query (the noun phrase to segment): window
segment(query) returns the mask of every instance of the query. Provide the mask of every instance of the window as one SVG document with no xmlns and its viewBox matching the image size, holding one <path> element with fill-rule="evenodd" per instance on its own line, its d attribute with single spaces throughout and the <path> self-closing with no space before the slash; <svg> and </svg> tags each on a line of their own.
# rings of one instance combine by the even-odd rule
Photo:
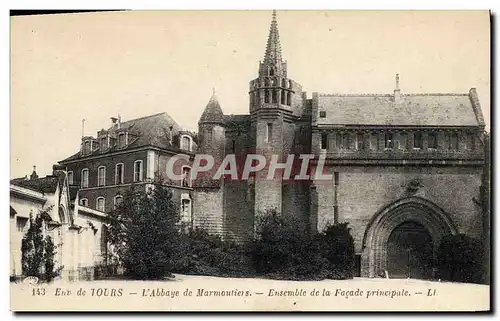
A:
<svg viewBox="0 0 500 321">
<path fill-rule="evenodd" d="M 287 105 L 290 106 L 291 106 L 292 94 L 293 93 L 289 92 L 287 94 Z"/>
<path fill-rule="evenodd" d="M 118 195 L 114 197 L 114 208 L 115 208 L 120 205 L 123 201 L 123 197 L 120 195 Z"/>
<path fill-rule="evenodd" d="M 287 91 L 283 90 L 281 92 L 281 103 L 282 105 L 286 105 L 286 92 Z"/>
<path fill-rule="evenodd" d="M 91 152 L 91 142 L 88 140 L 87 139 L 84 143 L 83 153 L 85 153 L 86 154 Z"/>
<path fill-rule="evenodd" d="M 69 185 L 73 185 L 74 184 L 74 180 L 73 171 L 68 171 L 68 175 L 67 173 L 68 179 L 68 183 Z"/>
<path fill-rule="evenodd" d="M 100 146 L 99 146 L 101 151 L 102 151 L 106 150 L 107 146 L 107 137 L 103 137 L 101 138 L 100 139 Z"/>
<path fill-rule="evenodd" d="M 362 133 L 358 133 L 356 136 L 356 149 L 359 150 L 363 150 L 364 148 L 364 135 Z"/>
<path fill-rule="evenodd" d="M 269 70 L 269 76 L 274 76 L 274 68 L 271 67 Z"/>
<path fill-rule="evenodd" d="M 189 226 L 190 225 L 192 220 L 191 215 L 191 201 L 189 198 L 185 197 L 183 197 L 181 201 L 181 217 L 182 223 L 186 224 Z"/>
<path fill-rule="evenodd" d="M 122 163 L 115 165 L 115 184 L 123 184 L 124 182 L 124 166 Z"/>
<path fill-rule="evenodd" d="M 98 197 L 96 201 L 96 210 L 103 212 L 104 212 L 105 208 L 105 201 L 104 197 Z"/>
<path fill-rule="evenodd" d="M 105 173 L 106 171 L 104 166 L 100 166 L 98 169 L 98 186 L 105 186 Z"/>
<path fill-rule="evenodd" d="M 17 217 L 16 220 L 16 228 L 18 232 L 23 232 L 28 222 L 28 218 L 21 217 Z"/>
<path fill-rule="evenodd" d="M 191 151 L 191 137 L 186 135 L 182 135 L 181 138 L 181 144 L 180 142 L 181 149 Z"/>
<path fill-rule="evenodd" d="M 328 134 L 326 133 L 322 133 L 321 136 L 321 149 L 326 150 L 328 146 Z"/>
<path fill-rule="evenodd" d="M 407 144 L 408 139 L 408 135 L 405 133 L 401 133 L 399 136 L 399 141 L 398 139 L 399 145 L 399 149 L 406 150 L 408 147 L 408 142 Z"/>
<path fill-rule="evenodd" d="M 273 89 L 272 92 L 272 103 L 278 103 L 278 91 L 275 89 Z"/>
<path fill-rule="evenodd" d="M 84 198 L 83 197 L 80 201 L 80 205 L 86 207 L 88 207 L 88 199 Z"/>
<path fill-rule="evenodd" d="M 457 150 L 459 149 L 458 142 L 458 134 L 456 133 L 452 133 L 450 136 L 449 145 L 449 149 L 452 150 Z"/>
<path fill-rule="evenodd" d="M 191 168 L 187 166 L 183 166 L 182 169 L 182 173 L 183 177 L 181 182 L 181 186 L 184 187 L 191 187 L 191 183 L 190 174 Z"/>
<path fill-rule="evenodd" d="M 373 133 L 371 134 L 370 135 L 370 149 L 373 151 L 377 151 L 378 149 L 378 133 Z"/>
<path fill-rule="evenodd" d="M 126 140 L 126 133 L 120 133 L 118 136 L 118 147 L 121 148 L 125 147 L 127 143 Z"/>
<path fill-rule="evenodd" d="M 437 134 L 435 133 L 429 133 L 428 136 L 428 148 L 431 149 L 437 149 Z"/>
<path fill-rule="evenodd" d="M 385 148 L 388 149 L 393 149 L 394 147 L 393 134 L 391 133 L 386 133 L 385 136 Z"/>
<path fill-rule="evenodd" d="M 348 149 L 349 147 L 349 134 L 345 133 L 338 133 L 336 136 L 336 141 L 337 149 Z"/>
<path fill-rule="evenodd" d="M 415 149 L 421 149 L 422 147 L 422 133 L 414 133 L 413 138 L 414 136 L 414 140 L 413 147 Z"/>
<path fill-rule="evenodd" d="M 269 96 L 269 90 L 265 90 L 264 102 L 267 103 L 271 102 L 270 101 Z"/>
<path fill-rule="evenodd" d="M 231 152 L 234 153 L 235 153 L 236 147 L 236 141 L 233 139 L 231 142 Z"/>
<path fill-rule="evenodd" d="M 320 118 L 326 118 L 326 111 L 320 111 Z"/>
<path fill-rule="evenodd" d="M 272 123 L 268 123 L 267 125 L 266 136 L 266 142 L 270 143 L 272 139 Z"/>
<path fill-rule="evenodd" d="M 81 182 L 81 187 L 84 188 L 88 188 L 89 184 L 89 173 L 88 169 L 83 169 L 81 173 L 82 173 Z"/>
<path fill-rule="evenodd" d="M 143 180 L 143 162 L 142 160 L 138 160 L 134 162 L 134 182 L 139 182 Z"/>
</svg>

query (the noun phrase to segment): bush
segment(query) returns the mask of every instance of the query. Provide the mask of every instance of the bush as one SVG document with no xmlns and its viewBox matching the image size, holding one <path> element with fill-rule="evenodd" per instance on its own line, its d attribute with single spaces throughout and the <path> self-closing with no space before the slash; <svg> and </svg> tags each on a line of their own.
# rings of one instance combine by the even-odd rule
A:
<svg viewBox="0 0 500 321">
<path fill-rule="evenodd" d="M 188 234 L 184 236 L 183 249 L 185 255 L 180 258 L 176 265 L 175 272 L 189 274 L 219 276 L 228 276 L 237 277 L 250 276 L 255 274 L 251 267 L 250 257 L 244 246 L 239 246 L 232 242 L 222 241 L 219 236 L 212 235 L 200 228 L 190 229 Z"/>
<path fill-rule="evenodd" d="M 348 228 L 348 223 L 341 223 L 334 225 L 328 225 L 321 235 L 322 243 L 322 256 L 328 261 L 327 268 L 328 273 L 327 277 L 331 279 L 348 279 L 353 278 L 355 253 L 354 240 L 350 233 L 350 228 Z"/>
<path fill-rule="evenodd" d="M 257 218 L 257 237 L 253 244 L 252 255 L 255 269 L 257 273 L 280 279 L 305 280 L 320 279 L 324 278 L 327 274 L 325 270 L 328 262 L 321 256 L 321 239 L 317 233 L 310 232 L 307 228 L 291 217 L 284 217 L 275 211 L 270 211 Z"/>
<path fill-rule="evenodd" d="M 446 235 L 441 241 L 437 254 L 439 273 L 442 279 L 450 281 L 476 283 L 482 283 L 483 267 L 483 249 L 480 241 L 474 238 L 461 234 L 456 235 Z"/>
</svg>

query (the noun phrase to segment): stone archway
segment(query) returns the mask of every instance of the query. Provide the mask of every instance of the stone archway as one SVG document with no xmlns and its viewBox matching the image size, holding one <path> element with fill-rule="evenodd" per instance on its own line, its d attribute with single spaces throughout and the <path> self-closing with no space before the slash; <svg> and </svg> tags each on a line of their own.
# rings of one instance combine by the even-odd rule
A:
<svg viewBox="0 0 500 321">
<path fill-rule="evenodd" d="M 422 233 L 428 233 L 432 243 L 432 254 L 434 263 L 437 248 L 441 240 L 444 235 L 457 233 L 455 226 L 447 214 L 439 207 L 433 203 L 425 199 L 418 197 L 408 197 L 396 201 L 385 207 L 374 215 L 365 232 L 363 241 L 362 264 L 362 276 L 369 277 L 376 277 L 384 274 L 388 269 L 388 247 L 389 241 L 393 232 L 398 231 L 398 227 L 404 226 L 410 224 L 409 222 L 422 230 Z"/>
</svg>

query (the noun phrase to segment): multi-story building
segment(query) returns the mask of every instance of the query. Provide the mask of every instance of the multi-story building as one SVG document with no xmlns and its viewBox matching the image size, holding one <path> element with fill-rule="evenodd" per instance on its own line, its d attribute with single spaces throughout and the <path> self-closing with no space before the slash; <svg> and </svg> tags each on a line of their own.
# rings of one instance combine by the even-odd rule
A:
<svg viewBox="0 0 500 321">
<path fill-rule="evenodd" d="M 190 132 L 181 130 L 177 123 L 166 113 L 162 113 L 122 122 L 120 117 L 111 118 L 112 124 L 107 130 L 103 129 L 98 132 L 96 137 L 88 136 L 82 137 L 80 151 L 58 163 L 67 168 L 69 185 L 78 187 L 79 205 L 103 212 L 110 212 L 123 198 L 124 193 L 133 185 L 145 188 L 157 177 L 166 178 L 166 166 L 171 156 L 181 153 L 192 157 L 197 148 L 194 135 Z M 191 182 L 186 174 L 186 179 L 175 181 L 166 181 L 166 185 L 172 188 L 174 201 L 178 202 L 182 217 L 185 222 L 192 222 L 192 191 Z M 187 164 L 180 170 L 184 173 L 189 173 L 191 167 Z"/>
<path fill-rule="evenodd" d="M 269 160 L 274 156 L 283 164 L 289 155 L 314 154 L 310 171 L 315 172 L 319 157 L 324 157 L 326 163 L 322 172 L 332 175 L 330 180 L 284 180 L 278 176 L 271 180 L 266 179 L 267 172 L 258 173 L 249 180 L 203 180 L 195 185 L 193 222 L 230 240 L 245 241 L 253 237 L 255 217 L 269 209 L 275 209 L 283 215 L 294 215 L 315 230 L 321 230 L 328 224 L 348 222 L 355 240 L 357 273 L 363 276 L 374 277 L 387 270 L 390 276 L 405 276 L 409 270 L 414 278 L 432 275 L 439 240 L 446 234 L 463 233 L 480 239 L 485 230 L 482 207 L 479 203 L 484 163 L 484 122 L 478 97 L 475 88 L 466 93 L 404 93 L 400 88 L 398 75 L 393 92 L 382 94 L 327 94 L 313 93 L 311 99 L 287 71 L 287 62 L 283 60 L 276 17 L 274 13 L 263 61 L 258 64 L 258 76 L 249 83 L 249 115 L 225 115 L 215 96 L 211 99 L 199 121 L 199 152 L 213 155 L 219 165 L 227 154 L 234 154 L 240 159 L 251 153 L 263 154 Z"/>
</svg>

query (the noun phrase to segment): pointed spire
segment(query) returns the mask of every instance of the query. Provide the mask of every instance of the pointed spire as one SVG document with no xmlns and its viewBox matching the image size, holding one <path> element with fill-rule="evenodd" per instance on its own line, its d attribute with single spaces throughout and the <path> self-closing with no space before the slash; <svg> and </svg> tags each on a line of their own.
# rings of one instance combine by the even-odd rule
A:
<svg viewBox="0 0 500 321">
<path fill-rule="evenodd" d="M 280 45 L 278 26 L 276 16 L 276 10 L 273 10 L 272 19 L 268 39 L 265 53 L 264 62 L 282 62 L 281 43 Z"/>
<path fill-rule="evenodd" d="M 213 88 L 213 94 L 210 99 L 199 121 L 199 123 L 223 123 L 224 121 L 224 115 L 215 93 L 215 88 Z"/>
</svg>

